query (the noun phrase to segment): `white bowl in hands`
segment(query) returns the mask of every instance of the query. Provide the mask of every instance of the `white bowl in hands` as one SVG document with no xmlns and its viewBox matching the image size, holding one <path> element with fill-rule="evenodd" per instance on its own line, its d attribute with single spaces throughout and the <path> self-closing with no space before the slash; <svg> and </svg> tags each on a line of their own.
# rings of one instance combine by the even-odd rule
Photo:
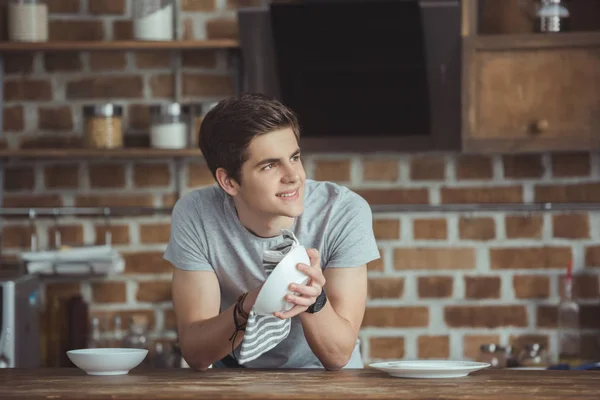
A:
<svg viewBox="0 0 600 400">
<path fill-rule="evenodd" d="M 78 367 L 83 370 L 89 375 L 124 375 L 128 374 L 130 370 L 136 367 L 143 361 L 149 351 L 145 349 L 123 348 L 93 348 L 91 349 L 80 349 L 67 351 L 67 355 L 72 362 Z"/>
<path fill-rule="evenodd" d="M 254 312 L 260 315 L 273 315 L 274 312 L 281 312 L 288 311 L 295 305 L 286 301 L 285 296 L 289 294 L 295 294 L 289 288 L 290 284 L 304 285 L 309 281 L 309 277 L 304 273 L 296 269 L 299 262 L 310 266 L 310 259 L 304 246 L 298 246 L 285 255 L 283 259 L 276 266 L 263 285 L 258 295 L 254 305 Z"/>
</svg>

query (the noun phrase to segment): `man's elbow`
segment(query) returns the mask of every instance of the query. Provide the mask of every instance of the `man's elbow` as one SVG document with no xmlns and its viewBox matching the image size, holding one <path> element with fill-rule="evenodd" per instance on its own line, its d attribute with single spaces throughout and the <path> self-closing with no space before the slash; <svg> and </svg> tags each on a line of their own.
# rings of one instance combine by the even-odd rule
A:
<svg viewBox="0 0 600 400">
<path fill-rule="evenodd" d="M 351 354 L 341 354 L 337 356 L 332 358 L 332 359 L 325 363 L 323 363 L 324 368 L 329 371 L 337 371 L 342 369 L 349 363 L 351 356 Z"/>
</svg>

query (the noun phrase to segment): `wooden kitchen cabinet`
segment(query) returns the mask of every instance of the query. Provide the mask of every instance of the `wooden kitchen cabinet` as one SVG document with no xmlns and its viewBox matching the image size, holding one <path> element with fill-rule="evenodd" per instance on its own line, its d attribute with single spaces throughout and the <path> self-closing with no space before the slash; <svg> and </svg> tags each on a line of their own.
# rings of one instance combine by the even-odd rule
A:
<svg viewBox="0 0 600 400">
<path fill-rule="evenodd" d="M 531 152 L 600 149 L 600 31 L 542 34 L 537 33 L 480 35 L 476 31 L 477 21 L 470 13 L 469 2 L 473 7 L 473 2 L 466 1 L 463 13 L 462 128 L 462 149 L 466 152 L 488 153 L 495 152 Z"/>
</svg>

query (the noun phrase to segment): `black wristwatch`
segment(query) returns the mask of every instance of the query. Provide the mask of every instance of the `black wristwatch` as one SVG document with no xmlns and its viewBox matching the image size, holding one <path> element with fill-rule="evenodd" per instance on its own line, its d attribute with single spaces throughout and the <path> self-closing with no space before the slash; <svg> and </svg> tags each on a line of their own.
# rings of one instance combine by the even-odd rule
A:
<svg viewBox="0 0 600 400">
<path fill-rule="evenodd" d="M 307 308 L 306 312 L 313 314 L 321 310 L 325 305 L 327 301 L 327 297 L 324 289 L 322 289 L 322 291 L 315 301 L 316 302 Z"/>
</svg>

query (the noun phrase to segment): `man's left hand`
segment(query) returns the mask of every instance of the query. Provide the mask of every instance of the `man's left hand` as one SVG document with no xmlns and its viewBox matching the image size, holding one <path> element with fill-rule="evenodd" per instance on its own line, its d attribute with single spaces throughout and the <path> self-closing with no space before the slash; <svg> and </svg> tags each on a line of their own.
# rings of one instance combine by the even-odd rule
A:
<svg viewBox="0 0 600 400">
<path fill-rule="evenodd" d="M 281 319 L 291 318 L 305 311 L 313 304 L 321 293 L 326 281 L 321 268 L 319 251 L 315 249 L 307 249 L 311 266 L 301 263 L 297 265 L 298 269 L 310 278 L 306 285 L 291 284 L 289 288 L 295 294 L 290 294 L 286 295 L 285 300 L 296 305 L 287 312 L 277 312 L 273 315 Z"/>
</svg>

